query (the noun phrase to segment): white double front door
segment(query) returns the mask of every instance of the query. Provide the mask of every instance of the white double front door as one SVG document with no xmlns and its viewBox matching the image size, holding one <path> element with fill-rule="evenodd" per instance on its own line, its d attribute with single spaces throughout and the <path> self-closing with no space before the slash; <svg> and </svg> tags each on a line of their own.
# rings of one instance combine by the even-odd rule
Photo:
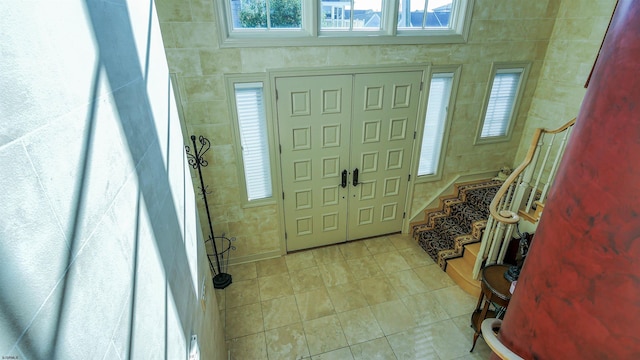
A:
<svg viewBox="0 0 640 360">
<path fill-rule="evenodd" d="M 422 71 L 399 71 L 380 73 L 362 73 L 343 75 L 276 77 L 278 130 L 281 149 L 280 159 L 281 165 L 287 251 L 309 248 L 401 231 L 409 178 L 415 127 L 419 106 Z"/>
</svg>

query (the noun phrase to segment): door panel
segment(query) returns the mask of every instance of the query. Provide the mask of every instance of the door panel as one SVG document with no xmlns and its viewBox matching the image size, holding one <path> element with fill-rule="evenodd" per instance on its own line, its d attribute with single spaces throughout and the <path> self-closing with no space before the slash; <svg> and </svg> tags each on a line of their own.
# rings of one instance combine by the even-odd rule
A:
<svg viewBox="0 0 640 360">
<path fill-rule="evenodd" d="M 348 169 L 351 109 L 352 75 L 336 75 L 334 76 L 320 76 L 276 78 L 278 125 L 281 149 L 281 164 L 284 195 L 285 227 L 287 235 L 287 250 L 290 251 L 336 243 L 345 241 L 348 187 L 342 188 L 342 171 Z"/>
<path fill-rule="evenodd" d="M 414 132 L 419 106 L 422 71 L 367 74 L 356 74 L 354 82 L 353 111 L 351 125 L 352 131 L 350 155 L 351 172 L 358 168 L 358 185 L 351 187 L 348 208 L 349 217 L 348 222 L 348 239 L 356 239 L 400 231 L 402 226 L 410 168 Z"/>
<path fill-rule="evenodd" d="M 284 190 L 284 212 L 288 251 L 320 246 L 401 231 L 407 191 L 414 132 L 419 104 L 422 71 L 403 72 L 276 78 L 278 128 L 281 150 L 282 185 Z M 342 187 L 343 173 L 347 169 L 346 187 Z"/>
</svg>

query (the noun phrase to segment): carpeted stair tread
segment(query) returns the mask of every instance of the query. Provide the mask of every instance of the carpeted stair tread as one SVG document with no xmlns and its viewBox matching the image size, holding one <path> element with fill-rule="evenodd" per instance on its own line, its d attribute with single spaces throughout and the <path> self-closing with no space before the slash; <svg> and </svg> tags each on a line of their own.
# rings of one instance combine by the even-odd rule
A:
<svg viewBox="0 0 640 360">
<path fill-rule="evenodd" d="M 460 235 L 462 235 L 470 231 L 470 227 L 464 226 L 467 224 L 462 224 L 453 217 L 448 217 L 439 222 L 439 233 L 444 237 L 449 238 L 453 241 L 454 238 Z"/>
<path fill-rule="evenodd" d="M 489 210 L 489 206 L 495 195 L 501 186 L 501 182 L 498 186 L 493 186 L 482 189 L 478 189 L 469 191 L 466 196 L 467 200 L 466 202 L 473 205 L 478 211 L 482 211 L 488 214 Z"/>
<path fill-rule="evenodd" d="M 437 232 L 433 231 L 427 231 L 421 235 L 421 236 L 418 240 L 419 244 L 436 263 L 438 258 L 438 253 L 444 249 L 446 249 L 450 246 L 446 241 L 441 238 Z"/>
<path fill-rule="evenodd" d="M 502 183 L 501 181 L 492 180 L 488 181 L 457 186 L 455 196 L 448 196 L 441 199 L 439 208 L 427 210 L 425 212 L 425 221 L 412 225 L 413 235 L 420 245 L 441 268 L 445 271 L 447 260 L 462 256 L 464 245 L 479 242 L 489 214 L 489 205 Z"/>
<path fill-rule="evenodd" d="M 484 220 L 488 218 L 488 211 L 481 211 L 476 208 L 465 203 L 460 203 L 462 204 L 457 204 L 452 207 L 452 211 L 449 217 L 455 220 L 464 231 L 463 233 L 470 233 L 472 228 L 472 224 L 477 221 Z"/>
</svg>

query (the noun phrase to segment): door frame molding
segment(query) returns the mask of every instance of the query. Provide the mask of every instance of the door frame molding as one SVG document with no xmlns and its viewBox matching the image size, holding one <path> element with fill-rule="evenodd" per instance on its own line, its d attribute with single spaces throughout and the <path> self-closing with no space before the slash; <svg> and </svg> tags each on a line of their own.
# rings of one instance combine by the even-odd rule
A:
<svg viewBox="0 0 640 360">
<path fill-rule="evenodd" d="M 422 90 L 426 87 L 431 75 L 431 63 L 419 63 L 410 65 L 402 64 L 369 65 L 363 66 L 354 65 L 305 68 L 275 68 L 266 70 L 268 79 L 269 95 L 270 110 L 271 122 L 274 146 L 277 150 L 277 159 L 275 166 L 274 180 L 277 194 L 283 193 L 282 182 L 282 172 L 279 147 L 280 143 L 278 128 L 276 78 L 284 77 L 320 76 L 325 75 L 340 75 L 413 71 L 422 71 Z M 414 140 L 411 156 L 410 171 L 412 179 L 407 188 L 405 207 L 402 211 L 406 213 L 402 226 L 403 232 L 408 226 L 411 216 L 409 212 L 412 206 L 412 196 L 414 191 L 415 177 L 418 160 L 416 154 L 419 148 Z M 284 203 L 282 196 L 278 195 L 276 198 L 279 216 L 280 232 L 280 250 L 283 255 L 287 253 L 285 234 Z M 425 115 L 428 91 L 421 91 L 418 109 L 418 117 L 414 131 L 418 131 L 418 127 L 425 121 L 419 117 Z"/>
</svg>

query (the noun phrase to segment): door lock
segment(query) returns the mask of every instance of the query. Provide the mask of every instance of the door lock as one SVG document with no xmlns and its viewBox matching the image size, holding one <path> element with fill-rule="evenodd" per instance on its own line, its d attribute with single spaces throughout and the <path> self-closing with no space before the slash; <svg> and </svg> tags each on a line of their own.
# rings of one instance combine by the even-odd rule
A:
<svg viewBox="0 0 640 360">
<path fill-rule="evenodd" d="M 346 169 L 342 171 L 341 178 L 341 186 L 342 188 L 346 188 L 347 186 L 347 182 L 348 172 Z"/>
<path fill-rule="evenodd" d="M 354 187 L 358 185 L 359 184 L 358 179 L 359 171 L 357 167 L 353 172 L 353 181 L 352 183 Z"/>
</svg>

